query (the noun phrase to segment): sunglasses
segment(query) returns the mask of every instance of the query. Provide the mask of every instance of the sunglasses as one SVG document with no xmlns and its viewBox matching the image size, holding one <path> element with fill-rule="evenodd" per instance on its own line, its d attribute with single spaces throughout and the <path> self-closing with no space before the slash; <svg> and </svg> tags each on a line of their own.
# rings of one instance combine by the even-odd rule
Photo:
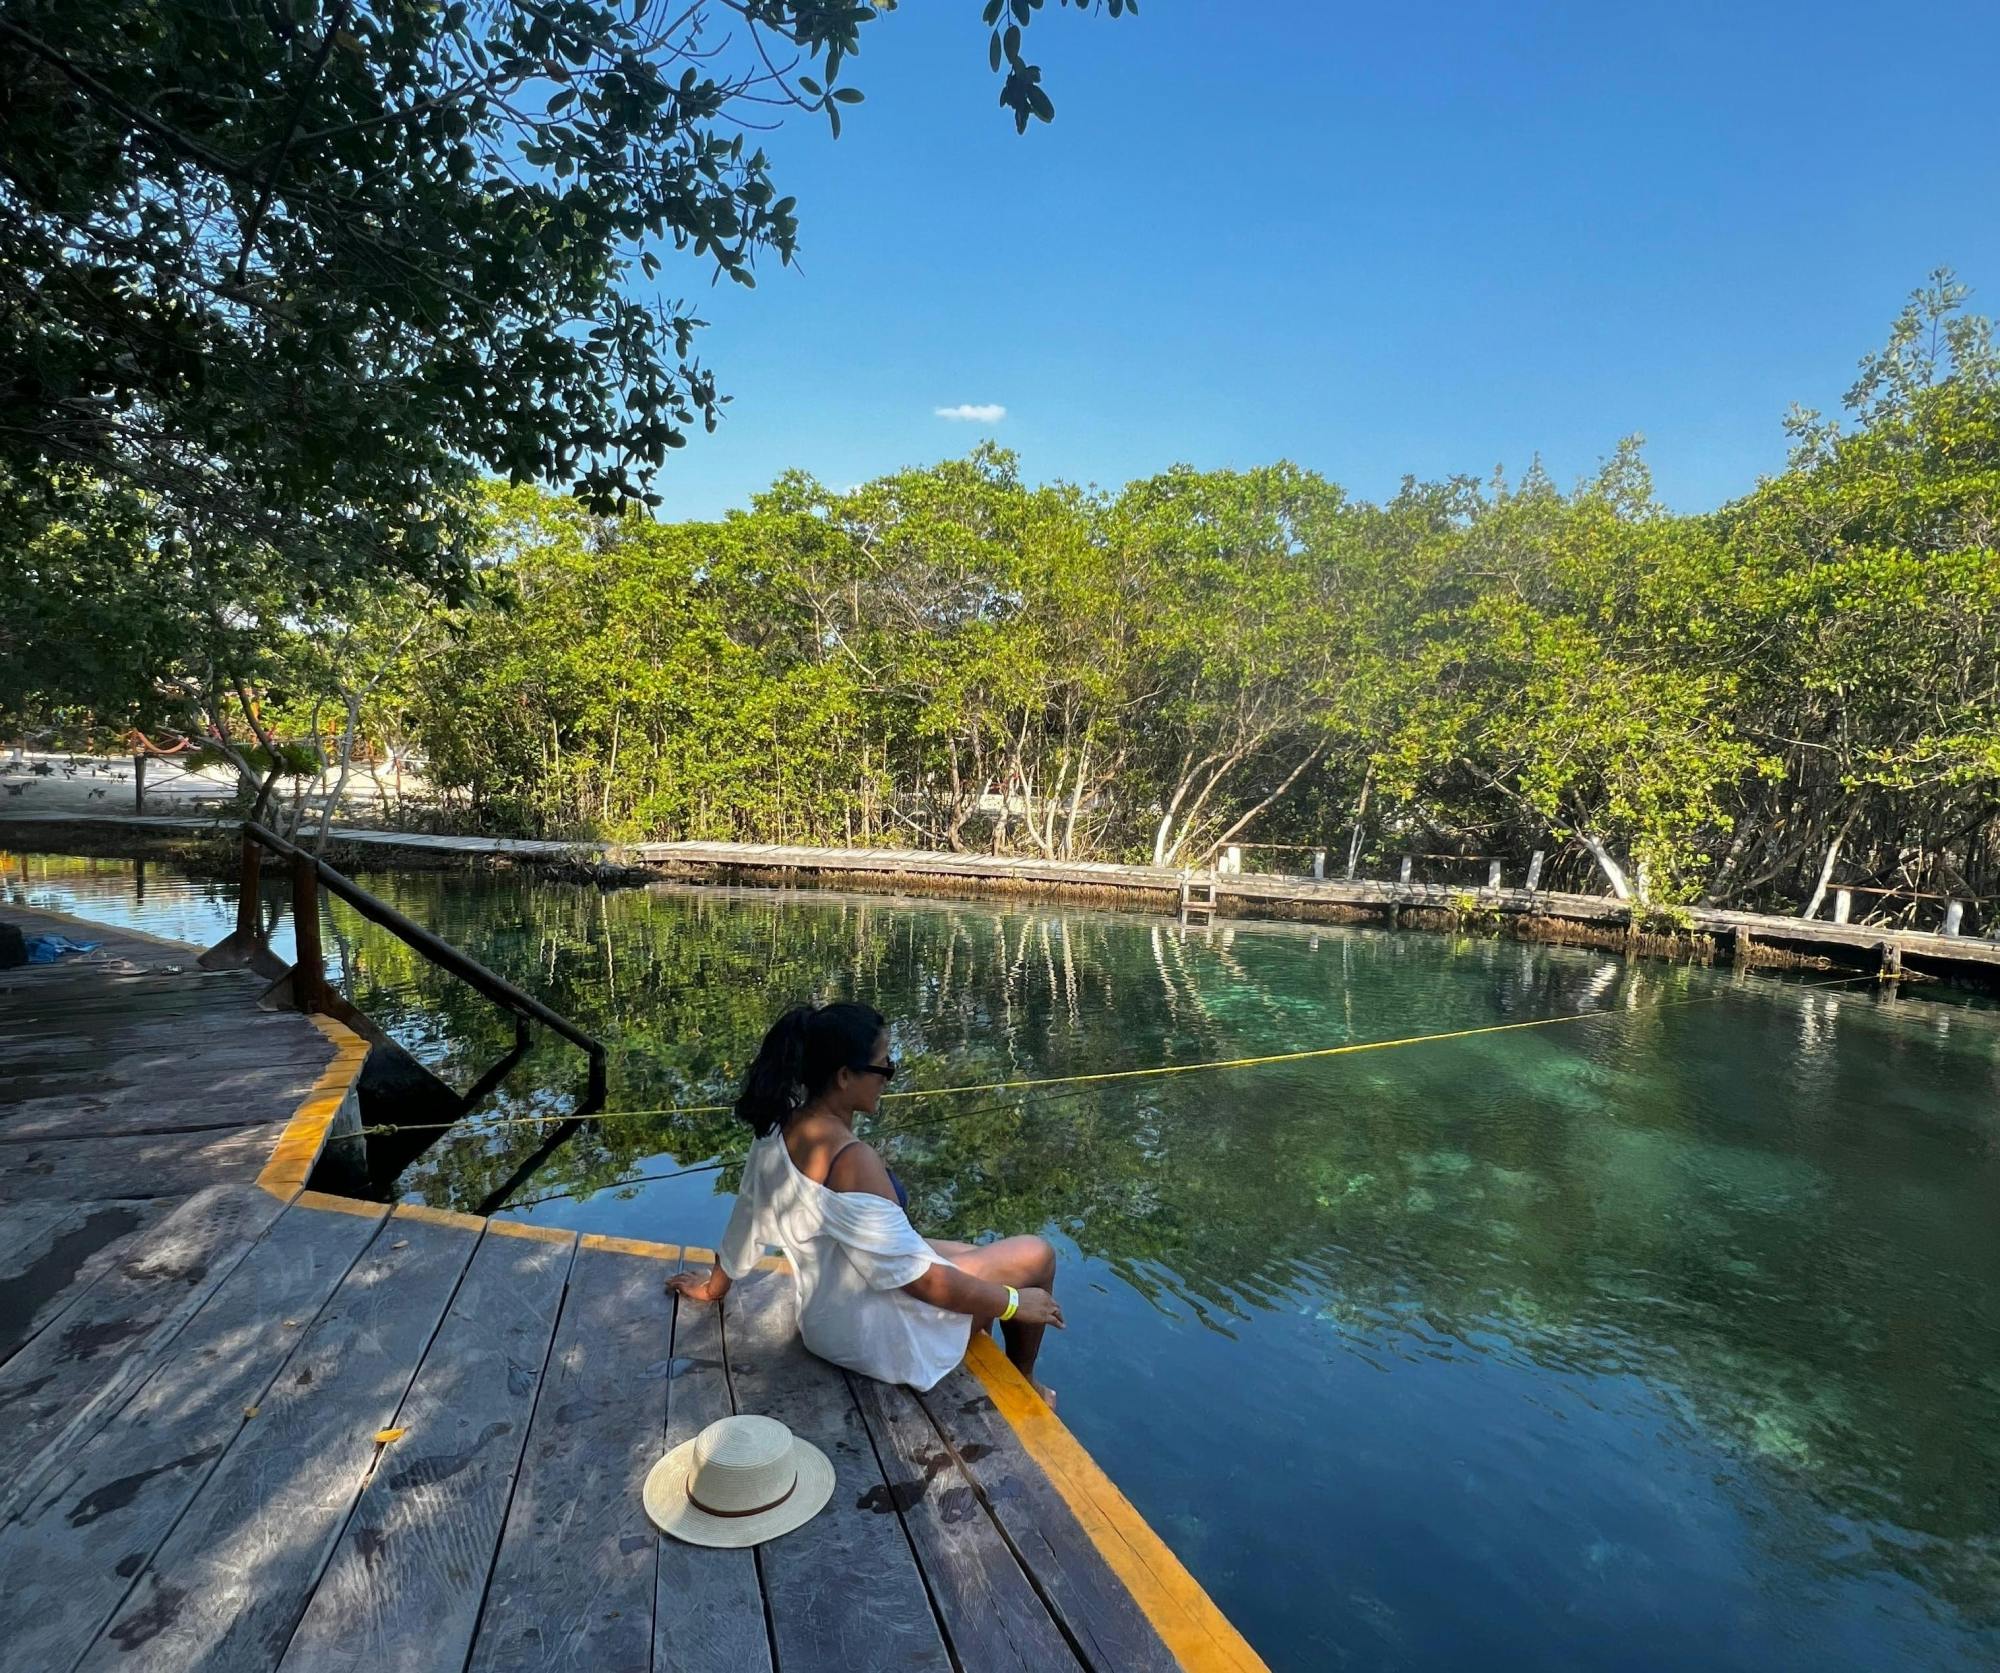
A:
<svg viewBox="0 0 2000 1673">
<path fill-rule="evenodd" d="M 850 1071 L 858 1073 L 872 1073 L 880 1076 L 885 1084 L 893 1080 L 898 1070 L 898 1063 L 892 1059 L 884 1064 L 867 1063 L 849 1064 Z"/>
</svg>

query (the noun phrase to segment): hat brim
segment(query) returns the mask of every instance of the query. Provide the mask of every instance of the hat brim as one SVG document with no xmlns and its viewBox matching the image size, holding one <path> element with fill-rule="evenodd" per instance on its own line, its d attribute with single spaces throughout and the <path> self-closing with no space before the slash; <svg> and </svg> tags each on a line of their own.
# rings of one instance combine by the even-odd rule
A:
<svg viewBox="0 0 2000 1673">
<path fill-rule="evenodd" d="M 793 1436 L 793 1456 L 798 1478 L 793 1492 L 778 1506 L 753 1516 L 720 1518 L 691 1503 L 686 1486 L 692 1469 L 695 1440 L 691 1439 L 668 1452 L 649 1472 L 642 1492 L 647 1516 L 660 1531 L 691 1544 L 721 1548 L 742 1548 L 757 1545 L 793 1530 L 816 1515 L 829 1501 L 835 1485 L 834 1467 L 824 1453 L 811 1443 Z"/>
</svg>

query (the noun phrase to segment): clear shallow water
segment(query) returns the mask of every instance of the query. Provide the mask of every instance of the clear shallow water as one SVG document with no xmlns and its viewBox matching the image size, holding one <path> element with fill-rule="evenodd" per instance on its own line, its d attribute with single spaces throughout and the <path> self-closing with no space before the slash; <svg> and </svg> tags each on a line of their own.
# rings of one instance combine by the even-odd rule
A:
<svg viewBox="0 0 2000 1673">
<path fill-rule="evenodd" d="M 753 891 L 596 891 L 502 877 L 373 876 L 369 886 L 613 1042 L 612 1110 L 722 1099 L 771 1014 L 794 997 L 858 996 L 885 1009 L 920 1086 L 1247 1055 L 1606 1008 L 1588 1022 L 1265 1069 L 1144 1081 L 1056 1101 L 990 1098 L 886 1110 L 877 1139 L 911 1189 L 918 1225 L 940 1236 L 1044 1228 L 1059 1241 L 1069 1328 L 1043 1361 L 1079 1436 L 1276 1668 L 1991 1667 L 2000 1656 L 2000 1013 L 1966 999 L 1914 1000 L 1490 942 L 1270 924 L 1181 935 L 1164 921 L 1110 914 Z M 709 1164 L 741 1143 L 727 1117 L 626 1118 L 595 1124 L 559 1148 L 520 1195 L 583 1190 L 524 1211 L 548 1223 L 694 1242 L 714 1239 L 728 1213 L 728 1168 L 620 1189 L 622 1178 Z M 506 1020 L 341 908 L 327 942 L 354 998 L 457 1086 L 467 1087 L 512 1038 Z M 0 863 L 6 893 L 191 941 L 217 938 L 233 916 L 227 890 L 128 864 L 26 858 Z M 447 1206 L 473 1205 L 534 1149 L 539 1130 L 470 1124 L 412 1166 L 399 1188 Z M 563 1109 L 582 1079 L 576 1054 L 539 1044 L 485 1113 L 502 1119 Z"/>
</svg>

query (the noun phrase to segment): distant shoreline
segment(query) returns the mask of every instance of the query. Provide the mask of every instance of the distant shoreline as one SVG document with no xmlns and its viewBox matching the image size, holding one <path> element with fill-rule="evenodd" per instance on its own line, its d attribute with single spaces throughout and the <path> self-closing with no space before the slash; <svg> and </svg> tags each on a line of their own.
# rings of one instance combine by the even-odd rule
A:
<svg viewBox="0 0 2000 1673">
<path fill-rule="evenodd" d="M 1611 898 L 1519 889 L 1239 874 L 1214 878 L 1217 918 L 1280 918 L 1481 935 L 1572 945 L 1674 961 L 1786 969 L 1854 970 L 1891 980 L 1944 981 L 2000 993 L 2000 941 L 1885 930 L 1794 917 L 1676 907 L 1644 915 Z M 471 866 L 519 867 L 611 887 L 670 880 L 801 886 L 825 883 L 898 894 L 1038 899 L 1181 914 L 1181 873 L 1160 868 L 911 850 L 839 849 L 686 842 L 621 845 L 411 833 L 336 827 L 329 836 L 328 862 L 351 869 L 458 869 Z M 71 814 L 0 811 L 0 845 L 33 851 L 122 858 L 170 858 L 199 876 L 231 877 L 236 865 L 235 825 L 226 819 Z M 1209 928 L 1199 914 L 1187 924 L 1193 934 Z"/>
</svg>

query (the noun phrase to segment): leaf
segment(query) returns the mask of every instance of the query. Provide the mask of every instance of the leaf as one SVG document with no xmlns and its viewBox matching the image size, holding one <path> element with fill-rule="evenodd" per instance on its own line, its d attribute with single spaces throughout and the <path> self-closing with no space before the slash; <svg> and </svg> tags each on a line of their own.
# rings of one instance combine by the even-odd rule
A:
<svg viewBox="0 0 2000 1673">
<path fill-rule="evenodd" d="M 375 1433 L 374 1438 L 375 1443 L 380 1446 L 387 1446 L 399 1440 L 407 1433 L 407 1429 L 403 1427 L 392 1427 L 379 1430 Z"/>
<path fill-rule="evenodd" d="M 258 1416 L 260 1409 L 260 1405 L 250 1405 L 243 1408 L 243 1417 L 246 1419 L 253 1419 Z"/>
</svg>

